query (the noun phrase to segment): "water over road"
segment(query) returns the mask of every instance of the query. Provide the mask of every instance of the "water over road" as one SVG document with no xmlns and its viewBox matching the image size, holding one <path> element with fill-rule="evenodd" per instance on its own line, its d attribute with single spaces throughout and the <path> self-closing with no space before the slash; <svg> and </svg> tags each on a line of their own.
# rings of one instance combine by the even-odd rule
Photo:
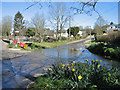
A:
<svg viewBox="0 0 120 90">
<path fill-rule="evenodd" d="M 105 65 L 110 66 L 112 64 L 119 65 L 120 67 L 120 62 L 114 61 L 110 62 L 112 61 L 105 59 L 100 56 L 93 54 L 86 49 L 84 43 L 87 40 L 85 40 L 71 44 L 64 45 L 62 46 L 50 49 L 45 49 L 39 50 L 29 53 L 26 55 L 16 58 L 8 60 L 4 60 L 0 62 L 2 62 L 2 87 L 5 88 L 25 88 L 28 84 L 36 79 L 36 77 L 47 72 L 47 68 L 48 68 L 54 63 L 58 63 L 59 61 L 63 61 L 65 63 L 69 63 L 71 61 L 75 60 L 75 62 L 80 62 L 84 63 L 86 59 L 93 60 L 93 59 L 96 60 L 96 59 L 103 60 L 103 63 L 101 64 L 107 64 Z"/>
</svg>

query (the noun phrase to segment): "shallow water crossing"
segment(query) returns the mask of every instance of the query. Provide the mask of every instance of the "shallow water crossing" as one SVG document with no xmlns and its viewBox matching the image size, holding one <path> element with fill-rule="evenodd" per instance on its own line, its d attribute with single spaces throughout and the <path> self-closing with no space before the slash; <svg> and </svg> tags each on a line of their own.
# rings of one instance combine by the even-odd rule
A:
<svg viewBox="0 0 120 90">
<path fill-rule="evenodd" d="M 52 64 L 58 62 L 68 63 L 74 60 L 76 62 L 80 62 L 85 63 L 85 60 L 89 59 L 90 61 L 92 60 L 96 60 L 96 59 L 104 61 L 102 63 L 102 64 L 106 64 L 106 66 L 109 66 L 113 64 L 120 66 L 120 62 L 114 61 L 111 62 L 111 61 L 100 56 L 93 54 L 86 49 L 85 48 L 84 41 L 80 41 L 82 42 L 79 42 L 72 44 L 65 45 L 51 49 L 47 49 L 37 50 L 34 52 L 32 52 L 24 56 L 8 60 L 3 60 L 2 63 L 2 87 L 5 88 L 25 88 L 30 82 L 34 81 L 37 77 L 38 76 L 47 72 L 47 67 L 48 69 L 51 65 Z"/>
</svg>

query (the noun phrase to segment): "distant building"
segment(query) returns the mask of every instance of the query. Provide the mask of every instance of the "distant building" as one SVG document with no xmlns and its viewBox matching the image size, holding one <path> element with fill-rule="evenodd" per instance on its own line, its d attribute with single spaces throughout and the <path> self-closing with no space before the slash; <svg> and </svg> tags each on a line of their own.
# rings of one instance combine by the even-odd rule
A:
<svg viewBox="0 0 120 90">
<path fill-rule="evenodd" d="M 120 31 L 120 24 L 111 24 L 113 25 L 108 25 L 107 28 L 107 32 L 116 31 Z"/>
<path fill-rule="evenodd" d="M 77 33 L 77 36 L 82 36 L 82 33 L 84 32 L 80 31 Z"/>
<path fill-rule="evenodd" d="M 46 32 L 45 30 L 44 36 L 48 37 L 52 37 L 50 38 L 54 37 L 54 31 L 52 30 L 47 30 Z"/>
<path fill-rule="evenodd" d="M 61 30 L 61 37 L 68 37 L 68 35 L 67 30 Z M 58 37 L 60 37 L 60 30 L 58 33 Z"/>
<path fill-rule="evenodd" d="M 80 30 L 77 34 L 77 36 L 83 36 L 87 34 L 85 30 Z"/>
</svg>

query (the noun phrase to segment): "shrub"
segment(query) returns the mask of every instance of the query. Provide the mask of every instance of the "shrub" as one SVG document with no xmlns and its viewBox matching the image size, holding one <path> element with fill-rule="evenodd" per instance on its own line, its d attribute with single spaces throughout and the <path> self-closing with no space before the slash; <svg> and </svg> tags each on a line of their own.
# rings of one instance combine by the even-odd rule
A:
<svg viewBox="0 0 120 90">
<path fill-rule="evenodd" d="M 102 60 L 98 61 L 99 60 L 92 60 L 90 63 L 89 60 L 86 60 L 87 64 L 77 63 L 74 62 L 66 65 L 64 64 L 53 64 L 51 68 L 47 71 L 49 72 L 43 76 L 40 76 L 35 83 L 34 82 L 33 88 L 47 89 L 48 88 L 67 88 L 71 89 L 84 88 L 95 88 L 99 89 L 104 88 L 110 88 L 119 87 L 120 85 L 120 73 L 118 67 L 113 67 L 113 66 L 107 69 L 104 65 L 102 66 L 101 64 Z"/>
<path fill-rule="evenodd" d="M 119 45 L 120 41 L 120 31 L 115 31 L 117 32 L 111 32 L 107 34 L 109 35 L 97 35 L 97 41 L 100 42 L 109 42 L 118 43 Z"/>
<path fill-rule="evenodd" d="M 8 48 L 12 48 L 16 46 L 12 43 L 8 45 Z"/>
<path fill-rule="evenodd" d="M 67 38 L 65 37 L 61 37 L 61 40 L 67 40 Z"/>
<path fill-rule="evenodd" d="M 96 42 L 92 44 L 88 47 L 86 48 L 93 53 L 105 56 L 105 57 L 108 56 L 111 58 L 113 58 L 120 59 L 120 47 L 117 45 L 112 43 L 108 43 L 100 42 L 102 43 Z"/>
</svg>

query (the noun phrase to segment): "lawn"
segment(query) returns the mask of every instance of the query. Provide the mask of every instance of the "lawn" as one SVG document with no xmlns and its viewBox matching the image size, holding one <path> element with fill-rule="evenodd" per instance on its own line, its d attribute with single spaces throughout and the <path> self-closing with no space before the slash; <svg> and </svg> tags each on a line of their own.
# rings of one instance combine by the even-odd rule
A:
<svg viewBox="0 0 120 90">
<path fill-rule="evenodd" d="M 66 41 L 62 41 L 50 42 L 43 42 L 39 43 L 35 43 L 33 44 L 38 45 L 48 48 L 55 48 L 53 47 L 64 45 L 70 42 L 73 42 L 69 40 L 64 40 Z"/>
</svg>

